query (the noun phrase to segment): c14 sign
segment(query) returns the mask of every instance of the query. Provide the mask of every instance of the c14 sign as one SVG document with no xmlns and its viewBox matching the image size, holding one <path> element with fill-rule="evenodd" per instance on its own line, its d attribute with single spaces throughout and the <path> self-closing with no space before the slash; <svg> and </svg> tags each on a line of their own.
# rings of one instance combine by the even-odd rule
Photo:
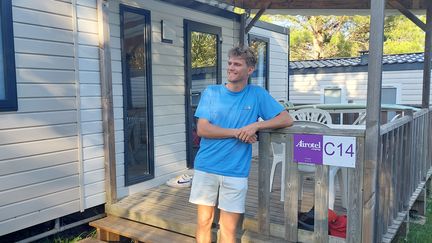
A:
<svg viewBox="0 0 432 243">
<path fill-rule="evenodd" d="M 355 168 L 356 154 L 356 137 L 326 136 L 323 136 L 323 165 L 330 165 L 334 166 Z"/>
<path fill-rule="evenodd" d="M 295 162 L 330 165 L 334 166 L 355 168 L 356 154 L 356 137 L 327 136 L 310 134 L 294 134 L 294 154 L 293 158 Z"/>
</svg>

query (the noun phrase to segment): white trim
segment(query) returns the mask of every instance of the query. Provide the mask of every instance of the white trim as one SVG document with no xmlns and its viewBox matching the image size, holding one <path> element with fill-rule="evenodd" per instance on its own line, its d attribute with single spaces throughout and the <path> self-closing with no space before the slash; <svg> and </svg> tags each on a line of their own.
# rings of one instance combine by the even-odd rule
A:
<svg viewBox="0 0 432 243">
<path fill-rule="evenodd" d="M 76 99 L 77 121 L 77 150 L 78 154 L 77 156 L 78 160 L 79 186 L 79 193 L 80 197 L 79 199 L 80 211 L 83 212 L 86 207 L 85 203 L 84 166 L 83 141 L 82 127 L 81 118 L 81 91 L 80 87 L 79 66 L 79 54 L 78 33 L 77 0 L 72 0 L 72 22 L 73 34 L 74 56 L 74 71 L 76 91 Z"/>
</svg>

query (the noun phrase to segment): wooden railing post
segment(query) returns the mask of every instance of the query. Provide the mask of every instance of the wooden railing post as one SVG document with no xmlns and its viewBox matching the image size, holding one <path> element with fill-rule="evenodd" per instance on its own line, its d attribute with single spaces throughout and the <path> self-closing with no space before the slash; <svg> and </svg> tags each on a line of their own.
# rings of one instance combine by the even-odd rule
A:
<svg viewBox="0 0 432 243">
<path fill-rule="evenodd" d="M 315 211 L 314 220 L 315 218 L 314 227 L 314 236 L 315 242 L 320 242 L 324 243 L 328 242 L 328 200 L 329 194 L 328 190 L 329 176 L 329 165 L 316 165 L 315 178 L 315 198 L 314 203 L 315 207 Z"/>
<path fill-rule="evenodd" d="M 405 131 L 404 142 L 404 166 L 405 178 L 404 199 L 404 209 L 408 211 L 410 197 L 411 197 L 412 190 L 411 181 L 412 175 L 411 170 L 411 166 L 410 162 L 412 161 L 411 159 L 413 135 L 413 113 L 411 110 L 407 110 L 405 115 L 410 117 L 410 120 L 406 127 Z"/>
<path fill-rule="evenodd" d="M 289 134 L 287 138 L 286 149 L 286 160 L 285 175 L 287 175 L 285 179 L 285 198 L 284 202 L 285 222 L 285 239 L 291 242 L 298 242 L 298 212 L 298 195 L 299 185 L 298 164 L 293 162 L 293 135 Z"/>
<path fill-rule="evenodd" d="M 356 144 L 356 155 L 357 153 L 355 169 L 349 169 L 348 172 L 348 197 L 347 214 L 348 218 L 347 233 L 347 243 L 353 243 L 362 242 L 362 218 L 363 186 L 363 176 L 364 156 L 365 152 L 364 150 L 365 146 L 364 141 L 365 141 L 364 137 L 358 137 Z"/>
<path fill-rule="evenodd" d="M 258 229 L 259 233 L 268 236 L 270 235 L 270 181 L 271 159 L 271 134 L 268 132 L 259 132 L 259 153 L 258 176 Z"/>
</svg>

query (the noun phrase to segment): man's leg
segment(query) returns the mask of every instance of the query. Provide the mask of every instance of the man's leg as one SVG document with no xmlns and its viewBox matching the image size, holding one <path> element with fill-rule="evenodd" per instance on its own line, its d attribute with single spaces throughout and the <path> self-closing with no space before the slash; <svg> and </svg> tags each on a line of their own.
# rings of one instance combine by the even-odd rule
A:
<svg viewBox="0 0 432 243">
<path fill-rule="evenodd" d="M 220 243 L 235 243 L 236 241 L 236 228 L 241 215 L 242 214 L 229 212 L 222 210 L 220 210 L 220 218 L 219 222 L 220 228 Z"/>
<path fill-rule="evenodd" d="M 197 206 L 197 220 L 196 239 L 197 243 L 210 243 L 211 241 L 211 228 L 213 220 L 215 207 L 214 206 L 198 205 Z"/>
</svg>

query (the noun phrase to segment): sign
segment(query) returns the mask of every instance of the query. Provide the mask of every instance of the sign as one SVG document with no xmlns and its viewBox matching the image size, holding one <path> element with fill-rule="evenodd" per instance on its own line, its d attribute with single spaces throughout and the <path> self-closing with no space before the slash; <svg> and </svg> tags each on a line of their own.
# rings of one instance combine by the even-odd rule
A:
<svg viewBox="0 0 432 243">
<path fill-rule="evenodd" d="M 316 164 L 323 164 L 323 155 L 322 151 L 323 137 L 322 135 L 302 134 L 294 134 L 294 162 L 298 162 Z"/>
<path fill-rule="evenodd" d="M 293 157 L 295 162 L 315 164 L 321 164 L 334 166 L 355 168 L 356 154 L 356 137 L 327 136 L 308 134 L 294 134 L 294 153 Z"/>
<path fill-rule="evenodd" d="M 356 137 L 328 136 L 323 136 L 323 164 L 342 167 L 346 167 L 355 168 L 356 154 Z"/>
</svg>

